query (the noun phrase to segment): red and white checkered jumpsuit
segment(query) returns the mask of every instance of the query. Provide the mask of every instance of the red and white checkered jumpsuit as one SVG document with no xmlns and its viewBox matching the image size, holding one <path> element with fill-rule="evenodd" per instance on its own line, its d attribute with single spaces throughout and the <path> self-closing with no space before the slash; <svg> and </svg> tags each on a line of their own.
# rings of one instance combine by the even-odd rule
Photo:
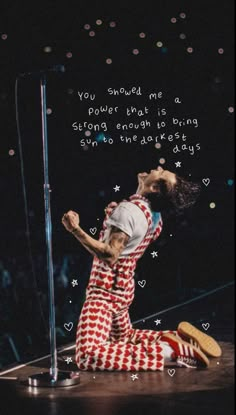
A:
<svg viewBox="0 0 236 415">
<path fill-rule="evenodd" d="M 94 258 L 88 286 L 86 290 L 86 300 L 81 311 L 76 334 L 76 362 L 80 370 L 101 370 L 120 371 L 163 370 L 164 364 L 163 348 L 159 338 L 164 332 L 160 331 L 133 329 L 131 324 L 128 310 L 134 298 L 134 274 L 137 260 L 142 256 L 149 244 L 159 236 L 162 228 L 161 218 L 153 231 L 152 226 L 152 215 L 150 210 L 142 201 L 142 197 L 138 195 L 133 195 L 128 200 L 141 208 L 145 215 L 148 223 L 148 229 L 145 237 L 133 253 L 119 258 L 115 264 L 111 266 L 96 257 Z M 106 215 L 103 225 L 103 229 L 100 233 L 99 240 L 103 240 L 108 215 Z"/>
</svg>

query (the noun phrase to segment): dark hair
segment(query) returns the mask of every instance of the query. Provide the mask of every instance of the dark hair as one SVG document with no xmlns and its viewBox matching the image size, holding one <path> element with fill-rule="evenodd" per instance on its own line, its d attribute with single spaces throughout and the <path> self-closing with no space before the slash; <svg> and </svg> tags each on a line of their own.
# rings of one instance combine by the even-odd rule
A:
<svg viewBox="0 0 236 415">
<path fill-rule="evenodd" d="M 152 193 L 147 196 L 150 201 L 152 210 L 159 211 L 168 215 L 172 214 L 177 215 L 182 214 L 185 209 L 189 208 L 194 205 L 197 199 L 200 194 L 201 187 L 198 183 L 194 183 L 176 175 L 176 182 L 173 184 L 163 179 L 158 180 L 159 189 L 158 193 Z"/>
</svg>

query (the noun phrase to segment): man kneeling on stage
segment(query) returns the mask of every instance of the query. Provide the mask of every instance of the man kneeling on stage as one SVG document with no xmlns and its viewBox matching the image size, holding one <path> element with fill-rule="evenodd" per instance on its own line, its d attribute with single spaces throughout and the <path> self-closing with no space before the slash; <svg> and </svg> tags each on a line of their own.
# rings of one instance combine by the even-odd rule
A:
<svg viewBox="0 0 236 415">
<path fill-rule="evenodd" d="M 128 201 L 123 201 L 117 205 L 114 201 L 108 205 L 102 230 L 98 241 L 91 237 L 79 227 L 79 215 L 71 210 L 64 214 L 62 221 L 64 227 L 76 237 L 79 241 L 94 257 L 89 281 L 86 291 L 86 299 L 82 308 L 78 324 L 76 338 L 76 362 L 80 370 L 141 371 L 149 371 L 163 370 L 164 366 L 171 362 L 175 362 L 179 366 L 190 368 L 205 368 L 209 366 L 208 357 L 217 357 L 221 355 L 221 348 L 214 339 L 186 322 L 181 322 L 176 331 L 161 331 L 133 329 L 129 318 L 129 308 L 134 298 L 134 273 L 138 259 L 142 256 L 150 243 L 158 238 L 162 229 L 162 218 L 161 213 L 169 209 L 182 210 L 194 204 L 199 193 L 200 185 L 189 182 L 173 173 L 160 167 L 147 173 L 138 173 L 138 188 L 136 194 L 130 196 Z"/>
</svg>

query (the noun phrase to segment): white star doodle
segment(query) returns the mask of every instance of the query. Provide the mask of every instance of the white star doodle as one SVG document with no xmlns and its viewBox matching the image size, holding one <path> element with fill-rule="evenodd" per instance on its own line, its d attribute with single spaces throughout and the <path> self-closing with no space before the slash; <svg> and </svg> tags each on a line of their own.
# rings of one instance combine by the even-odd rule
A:
<svg viewBox="0 0 236 415">
<path fill-rule="evenodd" d="M 151 254 L 153 258 L 156 257 L 158 257 L 158 255 L 157 251 L 153 251 Z"/>
<path fill-rule="evenodd" d="M 120 186 L 116 185 L 113 189 L 116 191 L 114 192 L 120 191 Z"/>
<path fill-rule="evenodd" d="M 72 363 L 72 358 L 70 357 L 68 357 L 64 360 L 68 363 L 66 364 Z"/>
<path fill-rule="evenodd" d="M 158 320 L 155 320 L 156 325 L 161 324 L 161 320 L 157 319 Z"/>
<path fill-rule="evenodd" d="M 78 283 L 77 279 L 73 279 L 71 283 L 74 288 L 76 285 L 78 285 Z"/>
<path fill-rule="evenodd" d="M 179 161 L 177 162 L 175 162 L 176 167 L 181 167 L 181 162 Z"/>
<path fill-rule="evenodd" d="M 132 375 L 131 376 L 131 377 L 133 381 L 137 379 L 138 379 L 138 374 L 134 374 Z"/>
</svg>

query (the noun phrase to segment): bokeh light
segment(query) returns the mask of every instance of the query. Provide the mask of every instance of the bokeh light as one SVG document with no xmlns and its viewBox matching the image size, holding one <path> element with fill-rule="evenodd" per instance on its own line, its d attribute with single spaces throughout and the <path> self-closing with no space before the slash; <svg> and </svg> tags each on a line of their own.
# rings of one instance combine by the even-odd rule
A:
<svg viewBox="0 0 236 415">
<path fill-rule="evenodd" d="M 94 37 L 95 36 L 95 32 L 94 31 L 90 31 L 89 34 L 90 37 Z"/>
<path fill-rule="evenodd" d="M 109 23 L 109 26 L 113 28 L 116 27 L 116 22 L 112 21 Z"/>
<path fill-rule="evenodd" d="M 84 27 L 85 30 L 88 30 L 92 27 L 88 24 L 85 24 Z"/>
<path fill-rule="evenodd" d="M 2 40 L 6 40 L 8 38 L 7 34 L 2 34 L 1 37 Z"/>
<path fill-rule="evenodd" d="M 179 35 L 180 39 L 184 40 L 182 39 L 186 39 L 186 35 L 183 33 L 182 33 Z"/>
<path fill-rule="evenodd" d="M 228 179 L 227 182 L 228 185 L 231 186 L 234 184 L 234 180 L 232 179 Z"/>
<path fill-rule="evenodd" d="M 161 147 L 161 143 L 156 143 L 155 146 L 156 149 L 160 149 Z"/>
<path fill-rule="evenodd" d="M 72 95 L 74 92 L 75 91 L 71 88 L 70 88 L 67 90 L 68 94 Z"/>
<path fill-rule="evenodd" d="M 191 54 L 192 52 L 193 54 L 193 48 L 192 47 L 188 47 L 187 50 L 187 52 Z"/>
<path fill-rule="evenodd" d="M 219 48 L 218 51 L 219 54 L 223 54 L 224 53 L 224 49 L 223 48 Z"/>
<path fill-rule="evenodd" d="M 11 157 L 12 156 L 15 155 L 15 151 L 12 149 L 10 149 L 8 153 Z"/>
<path fill-rule="evenodd" d="M 166 160 L 164 158 L 160 158 L 159 161 L 160 164 L 165 164 Z"/>
<path fill-rule="evenodd" d="M 1 92 L 0 95 L 0 99 L 4 101 L 7 97 L 7 93 L 5 92 Z"/>
<path fill-rule="evenodd" d="M 106 61 L 107 64 L 111 64 L 112 63 L 112 59 L 111 58 L 107 58 Z"/>
<path fill-rule="evenodd" d="M 167 53 L 168 51 L 167 47 L 162 47 L 161 50 L 162 53 Z"/>
<path fill-rule="evenodd" d="M 139 35 L 140 38 L 145 38 L 146 36 L 147 35 L 143 32 L 139 33 Z"/>
<path fill-rule="evenodd" d="M 221 83 L 221 79 L 219 77 L 215 77 L 214 80 L 215 83 L 217 84 Z"/>
<path fill-rule="evenodd" d="M 186 14 L 183 12 L 181 12 L 179 16 L 181 17 L 179 18 L 185 19 L 186 18 Z"/>
<path fill-rule="evenodd" d="M 96 22 L 97 25 L 102 25 L 102 20 L 101 19 L 97 19 Z"/>
<path fill-rule="evenodd" d="M 174 17 L 171 18 L 171 23 L 176 23 L 177 21 L 178 20 Z"/>
<path fill-rule="evenodd" d="M 209 205 L 210 208 L 213 209 L 217 206 L 216 205 L 214 202 L 211 202 Z"/>
<path fill-rule="evenodd" d="M 99 142 L 103 142 L 105 137 L 105 134 L 102 132 L 101 132 L 97 134 L 96 136 L 96 140 L 99 144 Z"/>
<path fill-rule="evenodd" d="M 67 58 L 72 58 L 72 53 L 71 52 L 67 52 L 66 55 Z"/>
<path fill-rule="evenodd" d="M 51 53 L 52 51 L 52 47 L 48 46 L 45 46 L 43 49 L 44 52 L 47 53 Z"/>
<path fill-rule="evenodd" d="M 132 51 L 134 55 L 138 55 L 139 54 L 139 50 L 137 49 L 133 49 L 133 51 Z"/>
<path fill-rule="evenodd" d="M 234 107 L 230 106 L 229 108 L 228 106 L 228 112 L 233 113 L 234 111 Z"/>
<path fill-rule="evenodd" d="M 87 145 L 86 145 L 82 147 L 83 151 L 88 151 L 89 150 L 89 146 Z"/>
<path fill-rule="evenodd" d="M 48 116 L 49 115 L 52 114 L 52 109 L 51 108 L 47 108 L 46 112 Z"/>
<path fill-rule="evenodd" d="M 160 41 L 159 40 L 156 44 L 157 47 L 162 47 L 163 45 L 164 44 Z"/>
<path fill-rule="evenodd" d="M 85 131 L 85 136 L 87 137 L 91 136 L 91 132 L 88 130 Z"/>
</svg>

